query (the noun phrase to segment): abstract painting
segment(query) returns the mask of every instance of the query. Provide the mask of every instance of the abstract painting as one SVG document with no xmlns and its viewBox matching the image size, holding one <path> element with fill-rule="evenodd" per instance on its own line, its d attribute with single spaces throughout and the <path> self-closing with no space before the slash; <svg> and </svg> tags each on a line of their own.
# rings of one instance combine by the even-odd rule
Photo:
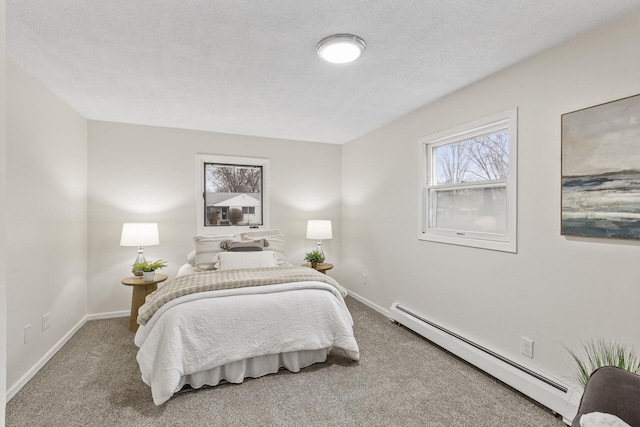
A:
<svg viewBox="0 0 640 427">
<path fill-rule="evenodd" d="M 561 234 L 568 235 L 632 239 L 640 239 L 640 95 L 626 98 L 562 115 L 562 203 Z"/>
</svg>

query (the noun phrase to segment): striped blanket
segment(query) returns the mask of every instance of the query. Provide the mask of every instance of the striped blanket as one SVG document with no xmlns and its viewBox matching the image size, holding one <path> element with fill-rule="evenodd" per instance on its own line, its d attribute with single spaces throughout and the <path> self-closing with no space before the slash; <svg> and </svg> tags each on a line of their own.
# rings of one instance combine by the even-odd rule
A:
<svg viewBox="0 0 640 427">
<path fill-rule="evenodd" d="M 183 296 L 199 292 L 287 283 L 315 281 L 325 283 L 335 287 L 345 298 L 348 292 L 332 278 L 308 267 L 288 266 L 263 268 L 214 271 L 209 271 L 181 276 L 168 283 L 151 294 L 147 296 L 145 304 L 140 307 L 137 322 L 143 326 L 163 304 Z"/>
</svg>

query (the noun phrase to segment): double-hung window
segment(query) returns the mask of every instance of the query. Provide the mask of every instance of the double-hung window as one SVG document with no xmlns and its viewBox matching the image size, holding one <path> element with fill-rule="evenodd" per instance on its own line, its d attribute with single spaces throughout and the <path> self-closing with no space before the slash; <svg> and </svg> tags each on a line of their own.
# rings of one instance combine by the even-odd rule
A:
<svg viewBox="0 0 640 427">
<path fill-rule="evenodd" d="M 516 253 L 517 175 L 517 108 L 420 139 L 421 176 L 420 195 L 421 199 L 419 239 Z"/>
</svg>

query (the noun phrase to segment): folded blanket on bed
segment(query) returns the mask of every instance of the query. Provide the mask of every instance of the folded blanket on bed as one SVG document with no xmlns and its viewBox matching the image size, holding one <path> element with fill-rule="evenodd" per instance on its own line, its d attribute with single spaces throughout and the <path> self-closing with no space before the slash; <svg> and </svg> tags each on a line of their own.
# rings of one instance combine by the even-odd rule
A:
<svg viewBox="0 0 640 427">
<path fill-rule="evenodd" d="M 328 284 L 339 290 L 342 296 L 346 298 L 347 292 L 332 278 L 308 267 L 286 266 L 236 270 L 209 271 L 193 274 L 178 277 L 147 297 L 145 304 L 140 307 L 137 322 L 141 325 L 145 325 L 155 312 L 166 303 L 180 297 L 194 293 L 200 292 L 258 286 L 297 282 L 318 281 Z"/>
</svg>

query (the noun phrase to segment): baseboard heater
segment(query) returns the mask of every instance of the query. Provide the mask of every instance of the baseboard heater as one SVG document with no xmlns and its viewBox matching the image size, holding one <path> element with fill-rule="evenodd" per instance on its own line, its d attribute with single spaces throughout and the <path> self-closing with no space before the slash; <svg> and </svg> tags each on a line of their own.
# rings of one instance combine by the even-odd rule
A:
<svg viewBox="0 0 640 427">
<path fill-rule="evenodd" d="M 565 422 L 569 423 L 577 411 L 577 406 L 570 402 L 568 388 L 556 381 L 497 353 L 423 317 L 394 302 L 389 312 L 391 319 L 416 332 L 431 341 L 535 400 L 557 413 L 561 414 Z"/>
</svg>

